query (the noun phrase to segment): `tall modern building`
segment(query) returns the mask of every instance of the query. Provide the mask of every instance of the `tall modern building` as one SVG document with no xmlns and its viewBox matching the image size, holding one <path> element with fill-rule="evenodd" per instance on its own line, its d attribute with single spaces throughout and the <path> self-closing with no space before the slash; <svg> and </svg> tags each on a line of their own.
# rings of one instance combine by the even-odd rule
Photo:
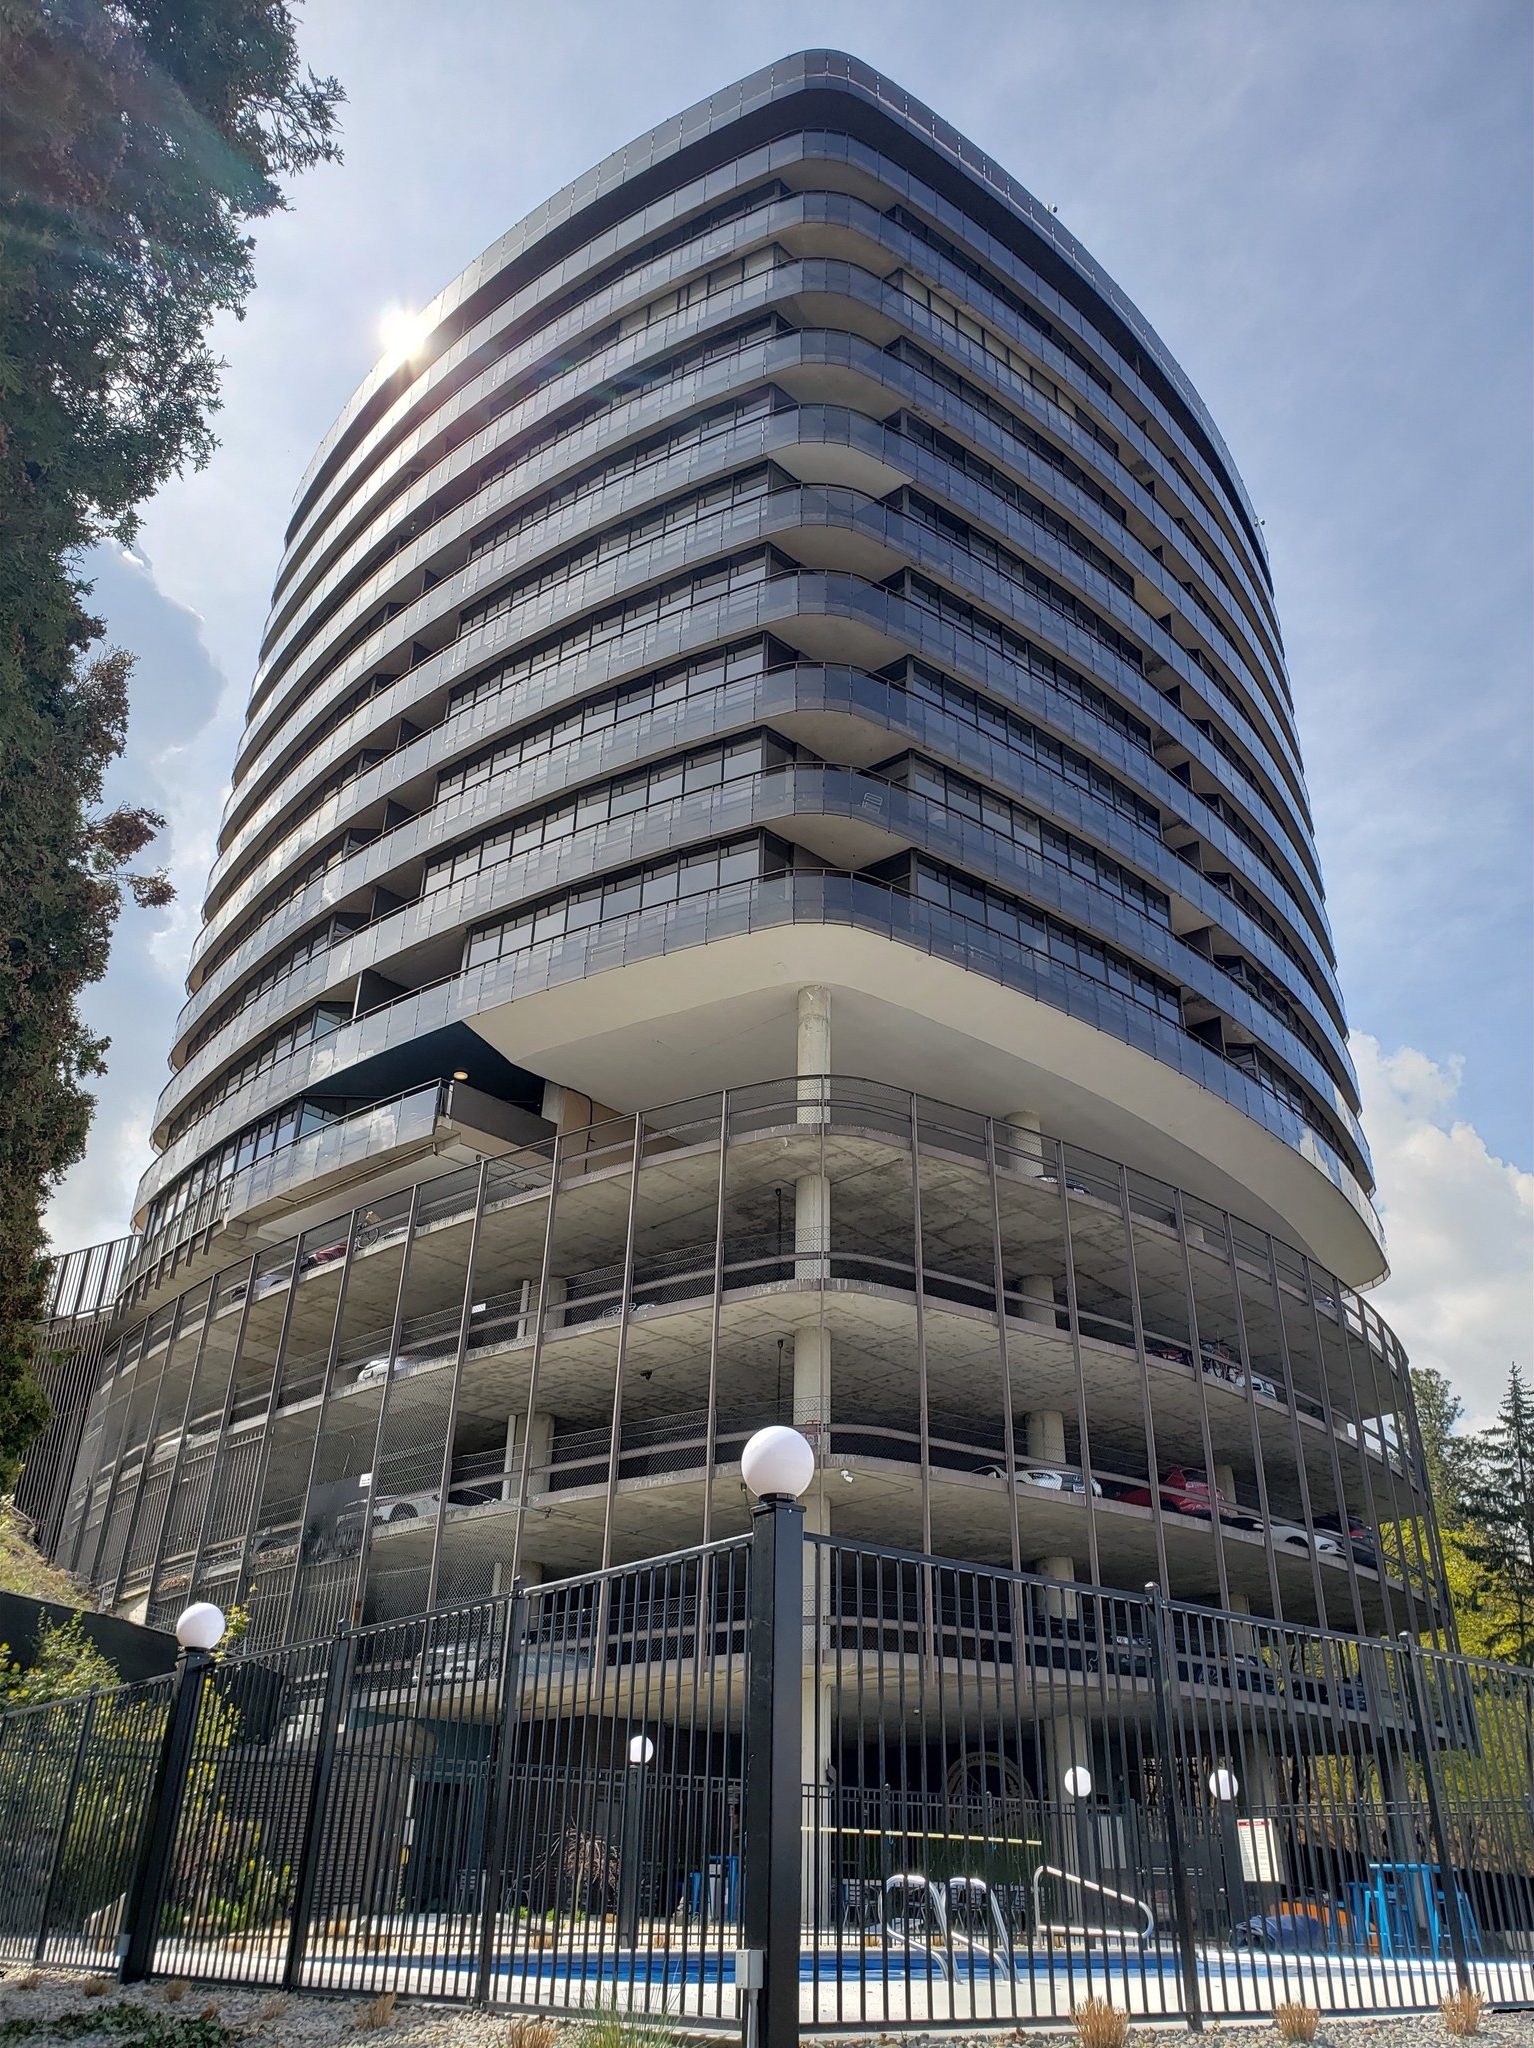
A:
<svg viewBox="0 0 1534 2048">
<path fill-rule="evenodd" d="M 650 132 L 554 196 L 440 293 L 408 360 L 381 363 L 349 403 L 304 476 L 283 550 L 108 1354 L 64 1501 L 57 1551 L 122 1608 L 161 1622 L 193 1596 L 248 1603 L 261 1641 L 655 1553 L 743 1525 L 740 1444 L 764 1421 L 793 1419 L 817 1446 L 813 1524 L 879 1542 L 1370 1632 L 1442 1627 L 1439 1561 L 1403 1353 L 1361 1293 L 1385 1268 L 1261 523 L 1213 421 L 1153 328 L 1045 207 L 942 120 L 852 58 L 814 51 L 775 64 Z"/>
</svg>

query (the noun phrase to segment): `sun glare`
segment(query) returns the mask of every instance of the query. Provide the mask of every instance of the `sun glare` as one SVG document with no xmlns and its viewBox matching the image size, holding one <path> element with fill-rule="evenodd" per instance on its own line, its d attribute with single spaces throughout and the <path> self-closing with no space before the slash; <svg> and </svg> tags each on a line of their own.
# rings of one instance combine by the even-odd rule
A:
<svg viewBox="0 0 1534 2048">
<path fill-rule="evenodd" d="M 429 330 L 427 321 L 421 313 L 398 307 L 390 307 L 379 319 L 379 334 L 383 347 L 385 362 L 391 366 L 399 365 L 418 352 Z"/>
</svg>

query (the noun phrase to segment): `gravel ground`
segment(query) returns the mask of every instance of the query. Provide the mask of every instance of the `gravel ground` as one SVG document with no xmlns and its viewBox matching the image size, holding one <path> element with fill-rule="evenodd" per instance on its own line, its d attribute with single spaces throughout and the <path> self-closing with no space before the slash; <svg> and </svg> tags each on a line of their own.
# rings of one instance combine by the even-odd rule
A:
<svg viewBox="0 0 1534 2048">
<path fill-rule="evenodd" d="M 238 1989 L 219 1984 L 189 1984 L 180 1999 L 167 2000 L 163 1983 L 122 1990 L 114 1984 L 98 2001 L 86 1996 L 84 1977 L 60 1972 L 31 1973 L 13 1968 L 0 1981 L 0 2039 L 24 2042 L 34 2037 L 11 2031 L 21 2018 L 41 2022 L 35 2040 L 48 2042 L 48 2024 L 66 2015 L 130 2004 L 167 2020 L 194 2020 L 207 2013 L 258 2048 L 334 2048 L 371 2039 L 381 2048 L 582 2048 L 580 2022 L 559 2023 L 546 2038 L 536 2022 L 474 2008 L 400 2002 L 386 2026 L 359 2031 L 359 2017 L 370 2002 L 360 1997 L 281 1997 L 262 1990 Z M 1315 2048 L 1443 2048 L 1449 2039 L 1437 2013 L 1368 2020 L 1322 2021 Z M 1200 2037 L 1178 2027 L 1137 2021 L 1130 2034 L 1149 2048 L 1179 2048 L 1182 2043 L 1226 2041 L 1228 2048 L 1265 2048 L 1279 2038 L 1268 2021 L 1211 2023 Z M 1036 2029 L 996 2030 L 968 2037 L 953 2033 L 871 2033 L 824 2041 L 823 2048 L 965 2048 L 969 2041 L 982 2048 L 1027 2041 Z M 1534 2012 L 1486 2013 L 1476 2040 L 1486 2048 L 1534 2048 Z M 121 2048 L 134 2040 L 117 2024 L 111 2030 L 71 2035 L 78 2048 Z M 635 2022 L 636 2048 L 661 2048 L 665 2030 Z M 612 2048 L 608 2041 L 589 2048 Z"/>
</svg>

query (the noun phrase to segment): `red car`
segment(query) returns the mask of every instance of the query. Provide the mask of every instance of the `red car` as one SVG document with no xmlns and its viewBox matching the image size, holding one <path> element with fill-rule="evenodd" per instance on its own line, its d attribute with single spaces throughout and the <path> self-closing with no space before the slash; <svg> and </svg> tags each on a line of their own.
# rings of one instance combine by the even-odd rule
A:
<svg viewBox="0 0 1534 2048">
<path fill-rule="evenodd" d="M 1236 1504 L 1212 1486 L 1206 1473 L 1200 1469 L 1176 1467 L 1169 1470 L 1164 1476 L 1159 1489 L 1162 1510 L 1210 1519 L 1212 1497 L 1215 1509 L 1222 1517 L 1233 1512 Z M 1152 1492 L 1148 1484 L 1126 1490 L 1119 1496 L 1125 1503 L 1152 1506 Z"/>
</svg>

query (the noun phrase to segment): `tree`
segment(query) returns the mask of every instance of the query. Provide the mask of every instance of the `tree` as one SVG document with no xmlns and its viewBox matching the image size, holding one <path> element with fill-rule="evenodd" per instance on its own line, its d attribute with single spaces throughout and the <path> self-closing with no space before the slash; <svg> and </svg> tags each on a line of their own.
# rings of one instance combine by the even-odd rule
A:
<svg viewBox="0 0 1534 2048">
<path fill-rule="evenodd" d="M 1487 1575 L 1472 1555 L 1479 1538 L 1467 1497 L 1474 1440 L 1456 1432 L 1464 1408 L 1444 1374 L 1431 1367 L 1412 1367 L 1412 1383 L 1430 1489 L 1439 1531 L 1447 1589 L 1461 1651 L 1479 1657 L 1500 1657 L 1510 1630 L 1516 1630 L 1516 1610 L 1501 1582 Z M 1401 1537 L 1402 1555 L 1428 1555 L 1427 1531 L 1423 1526 L 1410 1535 L 1408 1524 Z"/>
<path fill-rule="evenodd" d="M 86 1638 L 78 1613 L 63 1623 L 44 1623 L 39 1632 L 36 1651 L 30 1666 L 12 1660 L 8 1645 L 0 1643 L 0 1712 L 91 1692 L 116 1690 L 122 1682 L 114 1665 Z"/>
<path fill-rule="evenodd" d="M 1515 1363 L 1495 1424 L 1465 1439 L 1465 1471 L 1460 1494 L 1468 1525 L 1464 1537 L 1466 1554 L 1487 1582 L 1495 1586 L 1508 1612 L 1491 1653 L 1525 1664 L 1534 1663 L 1534 1401 Z"/>
<path fill-rule="evenodd" d="M 338 156 L 332 132 L 342 92 L 334 80 L 299 70 L 292 13 L 283 0 L 0 0 L 0 72 L 7 84 L 0 152 L 0 872 L 6 879 L 0 921 L 0 1486 L 48 1413 L 30 1366 L 43 1279 L 41 1208 L 60 1175 L 82 1154 L 108 1041 L 88 1031 L 77 1009 L 81 991 L 104 972 L 114 923 L 126 895 L 145 906 L 168 900 L 165 876 L 132 866 L 164 821 L 133 805 L 104 806 L 105 777 L 126 741 L 130 657 L 101 647 L 81 569 L 83 551 L 100 540 L 131 541 L 139 508 L 169 476 L 208 460 L 220 365 L 208 346 L 208 325 L 217 312 L 240 314 L 254 278 L 247 224 L 287 204 L 276 179 Z"/>
</svg>

